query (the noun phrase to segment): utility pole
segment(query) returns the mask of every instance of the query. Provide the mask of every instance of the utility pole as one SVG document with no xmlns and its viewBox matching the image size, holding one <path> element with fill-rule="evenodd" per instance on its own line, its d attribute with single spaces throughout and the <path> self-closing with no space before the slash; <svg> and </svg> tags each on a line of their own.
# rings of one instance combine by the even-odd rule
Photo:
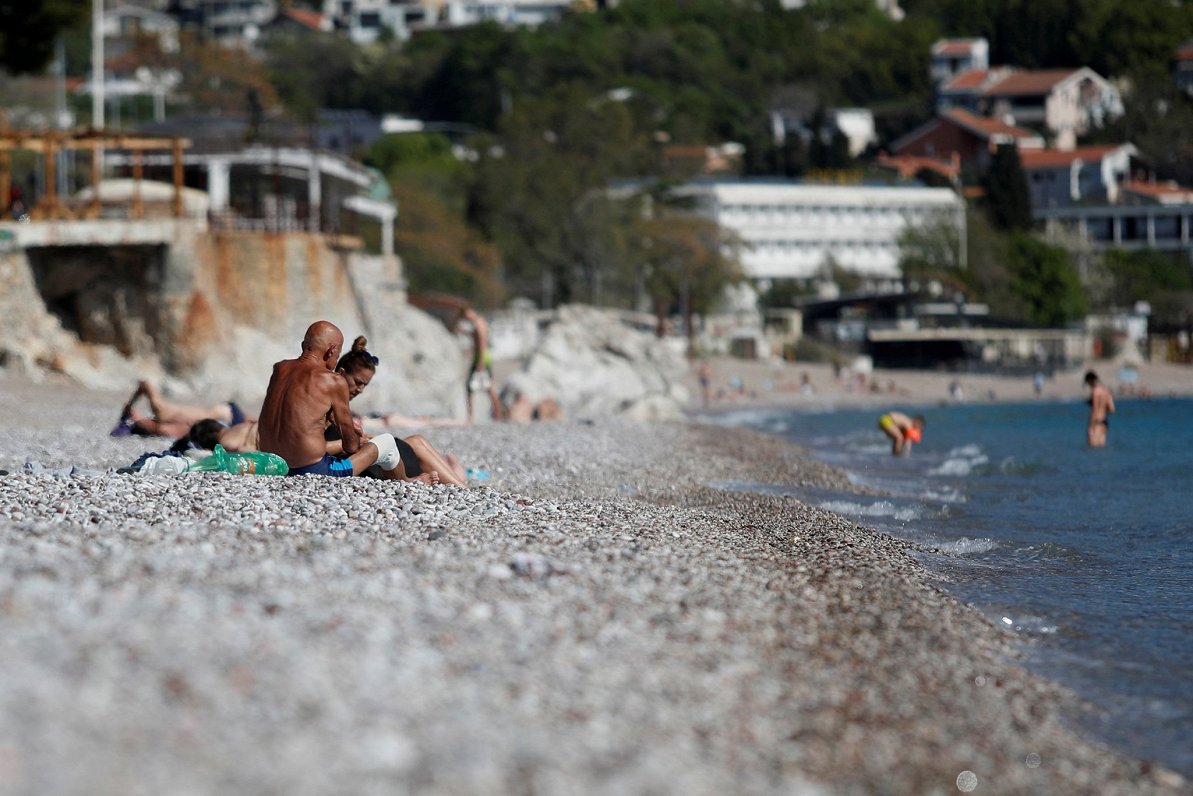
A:
<svg viewBox="0 0 1193 796">
<path fill-rule="evenodd" d="M 92 126 L 99 131 L 105 127 L 104 116 L 104 58 L 103 25 L 103 0 L 92 0 L 92 26 L 91 30 L 92 58 Z"/>
</svg>

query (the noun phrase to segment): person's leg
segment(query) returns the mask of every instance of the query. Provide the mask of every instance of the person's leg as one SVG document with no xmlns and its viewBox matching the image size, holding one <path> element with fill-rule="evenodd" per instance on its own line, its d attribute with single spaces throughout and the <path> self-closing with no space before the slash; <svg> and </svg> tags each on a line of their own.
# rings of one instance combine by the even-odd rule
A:
<svg viewBox="0 0 1193 796">
<path fill-rule="evenodd" d="M 352 474 L 356 476 L 361 474 L 372 465 L 377 462 L 379 451 L 378 446 L 370 441 L 361 445 L 359 449 L 353 454 L 346 458 L 352 463 Z"/>
<path fill-rule="evenodd" d="M 412 468 L 418 465 L 412 451 L 408 452 L 402 451 L 406 446 L 390 434 L 383 434 L 366 443 L 354 457 L 359 455 L 367 449 L 371 449 L 372 453 L 370 458 L 362 458 L 362 467 L 353 473 L 358 474 L 376 462 L 381 479 L 388 480 L 418 481 L 432 486 L 441 483 L 437 471 L 421 472 L 408 471 L 405 459 L 409 461 Z"/>
<path fill-rule="evenodd" d="M 465 483 L 467 482 L 467 473 L 460 460 L 456 454 L 452 453 L 446 453 L 444 457 L 452 471 L 459 480 Z"/>
<path fill-rule="evenodd" d="M 440 482 L 448 484 L 466 487 L 467 483 L 466 474 L 462 478 L 460 472 L 421 435 L 413 435 L 405 439 L 417 456 L 422 470 L 437 472 Z"/>
<path fill-rule="evenodd" d="M 140 414 L 137 410 L 130 408 L 126 417 L 131 426 L 131 433 L 138 435 L 172 437 L 177 438 L 183 436 L 189 432 L 191 424 L 172 420 L 164 421 L 156 417 L 150 417 Z"/>
</svg>

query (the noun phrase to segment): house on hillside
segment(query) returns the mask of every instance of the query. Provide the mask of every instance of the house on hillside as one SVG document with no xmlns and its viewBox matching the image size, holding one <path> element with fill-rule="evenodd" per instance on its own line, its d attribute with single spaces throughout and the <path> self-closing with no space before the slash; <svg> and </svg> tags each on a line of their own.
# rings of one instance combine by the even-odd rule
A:
<svg viewBox="0 0 1193 796">
<path fill-rule="evenodd" d="M 964 38 L 960 39 L 942 39 L 932 44 L 930 74 L 933 85 L 938 86 L 963 72 L 975 70 L 985 70 L 989 68 L 989 46 L 986 38 Z"/>
<path fill-rule="evenodd" d="M 183 28 L 197 30 L 204 38 L 226 46 L 250 48 L 256 45 L 263 27 L 272 21 L 276 15 L 278 3 L 274 0 L 174 0 L 172 9 Z"/>
<path fill-rule="evenodd" d="M 1052 150 L 1020 151 L 1020 158 L 1027 181 L 1034 209 L 1062 207 L 1079 203 L 1116 204 L 1120 199 L 1119 186 L 1130 178 L 1132 171 L 1132 160 L 1140 157 L 1136 146 L 1129 144 L 1079 148 L 1070 150 Z"/>
<path fill-rule="evenodd" d="M 1124 110 L 1120 93 L 1111 83 L 1089 68 L 1042 70 L 1022 70 L 1009 67 L 998 67 L 990 69 L 976 69 L 960 73 L 937 88 L 937 111 L 957 107 L 966 108 L 978 114 L 999 118 L 1012 125 L 1030 127 L 1047 133 L 1061 150 L 1074 148 L 1077 138 L 1123 114 Z"/>
<path fill-rule="evenodd" d="M 323 0 L 323 15 L 332 21 L 336 29 L 345 33 L 356 43 L 375 42 L 385 29 L 401 39 L 408 38 L 413 31 L 440 28 L 464 27 L 483 22 L 496 22 L 503 25 L 533 27 L 559 18 L 569 10 L 590 6 L 595 8 L 597 4 L 576 3 L 570 0 L 454 0 Z"/>
<path fill-rule="evenodd" d="M 936 159 L 957 156 L 963 169 L 982 171 L 988 168 L 991 157 L 1000 144 L 1016 144 L 1021 151 L 1044 148 L 1044 141 L 1040 135 L 1030 130 L 1011 125 L 997 119 L 982 117 L 960 107 L 942 111 L 936 118 L 894 142 L 890 149 L 894 156 L 913 156 Z"/>
<path fill-rule="evenodd" d="M 167 14 L 132 5 L 122 5 L 104 11 L 101 24 L 105 53 L 109 55 L 118 55 L 128 50 L 137 37 L 146 36 L 155 38 L 161 51 L 167 53 L 177 52 L 179 48 L 179 24 L 174 18 Z"/>
<path fill-rule="evenodd" d="M 1120 93 L 1111 83 L 1087 67 L 1072 69 L 1015 72 L 985 90 L 986 110 L 990 115 L 1011 120 L 1013 124 L 1042 128 L 1054 135 L 1057 148 L 1073 148 L 1077 138 L 1124 114 Z"/>
<path fill-rule="evenodd" d="M 319 13 L 308 9 L 286 6 L 279 9 L 277 15 L 265 28 L 265 35 L 270 36 L 280 35 L 284 36 L 331 32 L 333 28 L 331 20 Z"/>
<path fill-rule="evenodd" d="M 1129 180 L 1119 185 L 1119 203 L 1126 206 L 1193 206 L 1193 188 L 1180 185 L 1174 181 L 1161 181 Z"/>
</svg>

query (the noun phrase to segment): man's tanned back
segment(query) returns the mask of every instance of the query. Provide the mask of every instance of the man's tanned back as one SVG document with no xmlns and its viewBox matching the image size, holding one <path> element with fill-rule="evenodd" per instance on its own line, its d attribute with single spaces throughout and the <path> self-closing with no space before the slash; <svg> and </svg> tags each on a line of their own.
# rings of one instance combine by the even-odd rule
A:
<svg viewBox="0 0 1193 796">
<path fill-rule="evenodd" d="M 346 382 L 332 371 L 342 348 L 343 336 L 335 326 L 325 321 L 318 321 L 307 330 L 300 357 L 275 364 L 259 420 L 259 449 L 280 455 L 291 468 L 305 467 L 319 461 L 325 453 L 324 431 L 330 420 L 340 427 L 345 452 L 354 453 L 359 444 L 348 407 L 348 388 Z"/>
</svg>

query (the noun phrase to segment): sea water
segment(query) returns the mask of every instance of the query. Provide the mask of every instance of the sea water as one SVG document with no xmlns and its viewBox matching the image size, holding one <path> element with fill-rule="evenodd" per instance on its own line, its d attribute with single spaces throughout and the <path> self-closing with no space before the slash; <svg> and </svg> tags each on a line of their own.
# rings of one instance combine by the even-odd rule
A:
<svg viewBox="0 0 1193 796">
<path fill-rule="evenodd" d="M 817 458 L 846 468 L 856 483 L 882 490 L 882 497 L 783 487 L 780 473 L 773 484 L 724 485 L 786 494 L 849 517 L 862 524 L 924 545 L 916 557 L 928 568 L 945 576 L 945 588 L 1010 632 L 1036 643 L 1024 644 L 1028 668 L 1081 694 L 1095 709 L 1073 719 L 1093 735 L 1136 757 L 1157 761 L 1193 777 L 1193 479 L 1193 399 L 1121 400 L 1110 422 L 1108 447 L 1089 450 L 1084 439 L 1088 407 L 1078 401 L 894 408 L 927 416 L 922 443 L 907 456 L 892 457 L 888 438 L 877 428 L 878 411 L 813 412 L 743 410 L 708 418 L 711 422 L 748 427 L 782 436 L 809 449 Z"/>
</svg>

